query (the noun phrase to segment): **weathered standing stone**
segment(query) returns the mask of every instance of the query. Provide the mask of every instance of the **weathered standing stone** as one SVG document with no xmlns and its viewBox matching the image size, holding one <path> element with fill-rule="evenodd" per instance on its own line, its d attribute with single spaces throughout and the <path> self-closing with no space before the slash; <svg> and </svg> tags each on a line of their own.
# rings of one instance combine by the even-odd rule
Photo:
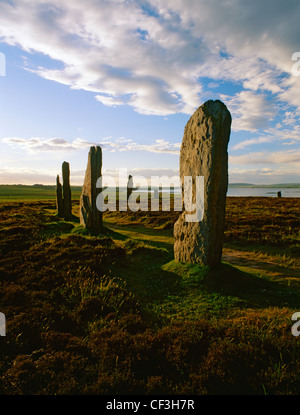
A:
<svg viewBox="0 0 300 415">
<path fill-rule="evenodd" d="M 70 170 L 69 163 L 65 162 L 63 162 L 62 167 L 63 188 L 63 193 L 64 217 L 66 220 L 71 219 L 72 215 L 72 204 L 71 197 L 70 176 Z"/>
<path fill-rule="evenodd" d="M 60 182 L 59 175 L 57 175 L 56 182 L 56 205 L 57 207 L 58 217 L 64 217 L 64 208 L 62 190 L 62 186 Z"/>
<path fill-rule="evenodd" d="M 133 189 L 133 180 L 132 175 L 129 175 L 127 185 L 127 202 L 132 193 Z"/>
<path fill-rule="evenodd" d="M 100 231 L 102 227 L 102 213 L 97 209 L 96 202 L 97 197 L 101 190 L 100 188 L 96 188 L 97 179 L 102 176 L 102 152 L 101 147 L 97 146 L 98 147 L 91 147 L 89 153 L 87 166 L 84 183 L 80 200 L 80 223 L 86 228 L 94 232 Z"/>
<path fill-rule="evenodd" d="M 174 253 L 176 262 L 191 263 L 197 263 L 213 267 L 221 262 L 225 217 L 226 196 L 228 184 L 228 144 L 230 136 L 231 122 L 231 116 L 226 106 L 219 100 L 215 101 L 209 100 L 196 110 L 186 125 L 180 153 L 180 176 L 183 184 L 185 176 L 191 176 L 193 180 L 193 203 L 195 203 L 196 176 L 204 176 L 204 211 L 203 220 L 196 222 L 187 222 L 185 209 L 174 226 Z"/>
</svg>

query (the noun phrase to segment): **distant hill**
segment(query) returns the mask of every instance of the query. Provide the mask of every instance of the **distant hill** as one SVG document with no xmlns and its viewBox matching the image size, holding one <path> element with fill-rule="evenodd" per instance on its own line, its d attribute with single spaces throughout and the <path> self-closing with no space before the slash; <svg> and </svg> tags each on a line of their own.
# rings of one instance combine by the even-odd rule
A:
<svg viewBox="0 0 300 415">
<path fill-rule="evenodd" d="M 229 187 L 251 187 L 255 186 L 254 184 L 244 183 L 229 183 Z"/>
<path fill-rule="evenodd" d="M 272 184 L 266 185 L 268 184 L 263 185 L 265 184 L 260 185 L 247 183 L 229 183 L 229 187 L 233 188 L 236 187 L 240 187 L 259 188 L 300 188 L 300 183 L 286 183 Z"/>
</svg>

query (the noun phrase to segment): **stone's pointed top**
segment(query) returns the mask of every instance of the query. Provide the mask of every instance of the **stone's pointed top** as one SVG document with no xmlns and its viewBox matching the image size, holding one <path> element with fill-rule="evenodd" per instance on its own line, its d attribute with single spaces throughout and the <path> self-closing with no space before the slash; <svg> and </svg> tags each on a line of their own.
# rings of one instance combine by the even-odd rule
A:
<svg viewBox="0 0 300 415">
<path fill-rule="evenodd" d="M 203 111 L 206 117 L 218 118 L 219 119 L 220 114 L 223 114 L 223 116 L 228 116 L 231 120 L 231 115 L 227 107 L 222 101 L 218 100 L 208 100 L 203 104 L 199 107 L 197 111 Z"/>
<path fill-rule="evenodd" d="M 230 130 L 232 121 L 231 115 L 225 104 L 219 100 L 208 100 L 198 108 L 190 118 L 185 127 L 184 137 L 181 146 L 180 160 L 187 158 L 189 156 L 181 152 L 185 148 L 193 148 L 204 145 L 205 141 L 209 147 L 211 145 L 216 141 L 224 141 L 228 143 L 230 134 L 227 134 L 226 131 Z M 195 157 L 197 158 L 197 153 L 194 153 Z"/>
<path fill-rule="evenodd" d="M 227 109 L 226 105 L 221 101 L 219 100 L 209 100 L 202 104 L 202 107 L 209 109 L 220 108 L 220 109 L 223 108 Z"/>
<path fill-rule="evenodd" d="M 56 186 L 58 186 L 56 187 L 61 186 L 60 179 L 59 175 L 57 175 L 56 180 Z"/>
<path fill-rule="evenodd" d="M 90 153 L 93 153 L 102 152 L 102 150 L 100 146 L 93 146 L 91 147 L 90 148 Z"/>
</svg>

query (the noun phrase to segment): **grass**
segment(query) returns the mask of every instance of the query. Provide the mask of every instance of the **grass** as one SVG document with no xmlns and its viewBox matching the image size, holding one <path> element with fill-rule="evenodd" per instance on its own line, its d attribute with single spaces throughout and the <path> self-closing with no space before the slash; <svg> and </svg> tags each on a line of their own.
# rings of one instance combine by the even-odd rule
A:
<svg viewBox="0 0 300 415">
<path fill-rule="evenodd" d="M 0 311 L 6 314 L 7 337 L 0 337 L 0 394 L 7 394 L 163 394 L 247 394 L 294 395 L 300 393 L 299 340 L 291 335 L 291 315 L 299 309 L 300 297 L 299 228 L 300 199 L 228 198 L 227 205 L 223 263 L 215 269 L 189 264 L 179 264 L 174 261 L 172 228 L 179 212 L 106 212 L 103 234 L 91 235 L 78 222 L 78 201 L 73 202 L 74 218 L 70 221 L 58 220 L 54 200 L 2 202 L 0 206 L 1 222 L 0 245 Z"/>
<path fill-rule="evenodd" d="M 15 200 L 18 201 L 28 201 L 33 200 L 37 201 L 42 200 L 56 200 L 56 189 L 55 185 L 51 186 L 35 185 L 34 186 L 28 185 L 0 185 L 0 200 L 5 201 Z M 71 189 L 73 199 L 78 199 L 81 193 L 81 187 L 72 186 Z"/>
</svg>

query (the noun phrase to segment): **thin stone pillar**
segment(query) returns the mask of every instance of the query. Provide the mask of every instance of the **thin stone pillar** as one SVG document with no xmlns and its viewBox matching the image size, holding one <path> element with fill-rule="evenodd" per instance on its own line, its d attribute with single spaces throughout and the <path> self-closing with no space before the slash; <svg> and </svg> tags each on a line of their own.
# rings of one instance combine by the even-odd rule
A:
<svg viewBox="0 0 300 415">
<path fill-rule="evenodd" d="M 85 176 L 84 184 L 82 189 L 82 193 L 80 199 L 80 223 L 86 228 L 93 232 L 101 231 L 102 227 L 102 213 L 97 209 L 96 202 L 97 197 L 101 190 L 101 189 L 96 188 L 97 179 L 102 176 L 102 152 L 101 147 L 97 146 L 98 147 L 91 147 L 89 153 L 87 166 Z"/>
</svg>

